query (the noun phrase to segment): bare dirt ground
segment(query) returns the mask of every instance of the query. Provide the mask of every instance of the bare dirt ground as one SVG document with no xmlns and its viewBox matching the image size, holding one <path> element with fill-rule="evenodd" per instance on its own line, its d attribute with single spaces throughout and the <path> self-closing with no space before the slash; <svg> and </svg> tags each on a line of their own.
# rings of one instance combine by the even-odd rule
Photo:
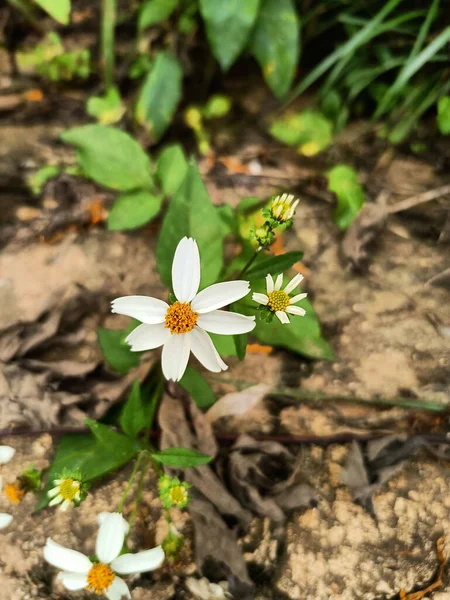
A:
<svg viewBox="0 0 450 600">
<path fill-rule="evenodd" d="M 230 368 L 222 380 L 209 378 L 219 397 L 247 384 L 265 383 L 271 392 L 247 415 L 218 420 L 216 431 L 290 436 L 333 436 L 339 433 L 363 434 L 435 432 L 448 431 L 447 416 L 406 410 L 400 402 L 449 403 L 450 311 L 447 288 L 429 282 L 449 267 L 445 228 L 449 202 L 445 197 L 390 217 L 376 236 L 367 271 L 354 274 L 342 253 L 342 236 L 332 222 L 330 198 L 314 175 L 320 165 L 274 147 L 259 177 L 232 173 L 221 165 L 208 172 L 206 161 L 200 164 L 214 202 L 235 204 L 243 195 L 266 195 L 288 188 L 302 198 L 293 229 L 284 240 L 285 249 L 303 248 L 306 287 L 337 359 L 333 362 L 308 362 L 280 350 L 268 354 L 250 353 L 243 364 L 229 358 Z M 133 234 L 108 233 L 100 226 L 89 225 L 89 203 L 98 196 L 107 208 L 109 197 L 88 184 L 75 184 L 70 178 L 48 187 L 41 201 L 11 201 L 21 191 L 14 186 L 29 168 L 65 152 L 53 143 L 59 127 L 1 127 L 2 171 L 14 175 L 1 196 L 3 249 L 0 258 L 0 399 L 0 429 L 24 427 L 34 430 L 81 426 L 86 415 L 98 418 L 121 399 L 132 377 L 118 378 L 105 369 L 96 339 L 96 326 L 121 327 L 126 322 L 108 315 L 108 301 L 114 296 L 135 293 L 162 296 L 154 255 L 157 224 Z M 437 570 L 436 540 L 444 536 L 444 552 L 450 557 L 450 483 L 448 462 L 420 452 L 376 491 L 374 498 L 375 518 L 354 502 L 340 476 L 351 445 L 335 444 L 290 446 L 305 475 L 317 493 L 316 506 L 290 514 L 281 538 L 270 521 L 255 516 L 240 542 L 259 600 L 377 600 L 398 598 L 401 589 L 415 591 L 431 583 Z M 20 505 L 11 507 L 2 496 L 0 508 L 16 516 L 10 527 L 0 533 L 0 596 L 12 600 L 71 598 L 54 580 L 55 572 L 44 563 L 41 550 L 47 538 L 91 554 L 96 534 L 95 515 L 119 499 L 127 474 L 98 486 L 74 515 L 47 510 L 33 515 L 35 499 L 28 493 Z M 448 183 L 441 164 L 400 153 L 385 153 L 379 140 L 367 139 L 356 126 L 324 158 L 330 165 L 356 154 L 370 200 L 375 200 L 384 190 L 389 205 Z M 176 523 L 188 540 L 181 563 L 130 582 L 134 600 L 192 598 L 185 585 L 186 577 L 195 573 L 192 524 L 186 515 L 175 515 Z M 50 435 L 2 437 L 1 442 L 18 448 L 16 458 L 1 470 L 5 481 L 11 481 L 32 463 L 40 469 L 50 462 L 55 443 Z M 150 548 L 164 537 L 163 519 L 150 481 L 132 544 Z M 234 152 L 244 161 L 268 142 L 250 127 L 235 144 Z M 449 572 L 444 570 L 442 586 L 423 598 L 450 600 Z M 53 216 L 65 211 L 76 222 L 54 231 L 48 228 Z M 152 353 L 136 374 L 144 376 L 152 359 Z M 376 408 L 371 402 L 377 399 L 388 404 Z M 315 392 L 332 397 L 328 400 L 313 397 Z M 368 403 L 352 403 L 352 397 Z"/>
</svg>

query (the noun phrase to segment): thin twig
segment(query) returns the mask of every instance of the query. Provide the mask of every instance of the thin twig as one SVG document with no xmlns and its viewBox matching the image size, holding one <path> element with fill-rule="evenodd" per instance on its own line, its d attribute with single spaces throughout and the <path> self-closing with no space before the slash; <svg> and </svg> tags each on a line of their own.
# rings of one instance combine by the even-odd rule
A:
<svg viewBox="0 0 450 600">
<path fill-rule="evenodd" d="M 439 188 L 432 190 L 413 196 L 395 204 L 388 207 L 386 211 L 389 214 L 394 214 L 405 211 L 416 206 L 439 198 L 447 194 L 450 194 L 450 185 L 446 185 Z"/>
</svg>

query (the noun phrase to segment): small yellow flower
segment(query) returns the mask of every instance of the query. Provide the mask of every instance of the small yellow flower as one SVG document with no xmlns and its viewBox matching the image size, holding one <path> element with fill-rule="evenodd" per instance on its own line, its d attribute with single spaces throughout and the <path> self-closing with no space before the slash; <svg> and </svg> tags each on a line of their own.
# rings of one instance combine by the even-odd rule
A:
<svg viewBox="0 0 450 600">
<path fill-rule="evenodd" d="M 294 216 L 296 208 L 300 200 L 295 200 L 294 195 L 288 194 L 282 194 L 281 196 L 277 196 L 272 202 L 270 209 L 270 213 L 273 219 L 280 223 L 284 223 L 290 220 Z"/>
<path fill-rule="evenodd" d="M 66 478 L 64 479 L 60 479 L 54 480 L 55 487 L 48 492 L 48 496 L 53 499 L 49 502 L 49 506 L 53 506 L 61 503 L 61 510 L 66 511 L 71 504 L 78 504 L 81 500 L 81 481 L 71 478 Z"/>
<path fill-rule="evenodd" d="M 275 282 L 270 274 L 267 274 L 266 280 L 267 294 L 257 293 L 253 293 L 252 298 L 255 302 L 268 307 L 269 310 L 274 313 L 283 324 L 290 323 L 290 321 L 287 313 L 300 316 L 304 316 L 306 312 L 303 308 L 293 305 L 306 297 L 306 293 L 299 294 L 291 298 L 289 294 L 299 285 L 303 278 L 303 276 L 299 274 L 292 279 L 282 291 L 281 288 L 283 281 L 283 274 L 279 274 Z"/>
</svg>

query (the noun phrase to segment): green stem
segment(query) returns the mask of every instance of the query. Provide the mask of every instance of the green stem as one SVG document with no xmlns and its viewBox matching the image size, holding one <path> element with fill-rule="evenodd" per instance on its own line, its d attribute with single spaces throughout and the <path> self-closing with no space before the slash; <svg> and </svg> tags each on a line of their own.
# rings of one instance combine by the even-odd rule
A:
<svg viewBox="0 0 450 600">
<path fill-rule="evenodd" d="M 143 457 L 143 453 L 140 453 L 135 463 L 133 470 L 126 487 L 118 506 L 116 512 L 122 512 L 125 502 L 129 494 L 130 489 L 133 484 L 140 465 Z"/>
<path fill-rule="evenodd" d="M 259 246 L 243 268 L 239 273 L 236 278 L 239 279 L 246 273 L 253 263 L 259 254 L 259 253 L 263 248 L 263 246 Z"/>
<path fill-rule="evenodd" d="M 113 86 L 114 70 L 114 39 L 116 16 L 116 0 L 102 0 L 102 13 L 101 36 L 102 60 L 102 64 L 104 76 L 104 82 L 106 91 Z"/>
</svg>

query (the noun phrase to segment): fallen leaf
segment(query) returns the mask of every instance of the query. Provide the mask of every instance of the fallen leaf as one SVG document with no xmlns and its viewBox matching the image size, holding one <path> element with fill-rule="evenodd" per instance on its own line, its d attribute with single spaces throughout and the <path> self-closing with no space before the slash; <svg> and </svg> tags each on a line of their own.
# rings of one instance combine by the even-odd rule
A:
<svg viewBox="0 0 450 600">
<path fill-rule="evenodd" d="M 258 384 L 240 391 L 227 394 L 218 400 L 205 414 L 206 418 L 211 424 L 224 417 L 233 416 L 241 416 L 253 409 L 258 404 L 263 400 L 264 396 L 269 393 L 270 388 L 267 384 Z"/>
<path fill-rule="evenodd" d="M 40 102 L 43 100 L 44 96 L 41 90 L 36 88 L 28 90 L 24 94 L 24 99 L 28 102 Z"/>
<path fill-rule="evenodd" d="M 220 163 L 224 165 L 231 173 L 236 174 L 251 174 L 249 166 L 240 161 L 238 158 L 231 156 L 223 156 L 218 159 Z"/>
<path fill-rule="evenodd" d="M 387 214 L 384 206 L 377 203 L 369 203 L 364 205 L 353 222 L 350 225 L 343 239 L 341 247 L 342 253 L 344 257 L 355 271 L 360 271 L 366 268 L 370 259 L 370 248 L 385 225 Z"/>
</svg>

